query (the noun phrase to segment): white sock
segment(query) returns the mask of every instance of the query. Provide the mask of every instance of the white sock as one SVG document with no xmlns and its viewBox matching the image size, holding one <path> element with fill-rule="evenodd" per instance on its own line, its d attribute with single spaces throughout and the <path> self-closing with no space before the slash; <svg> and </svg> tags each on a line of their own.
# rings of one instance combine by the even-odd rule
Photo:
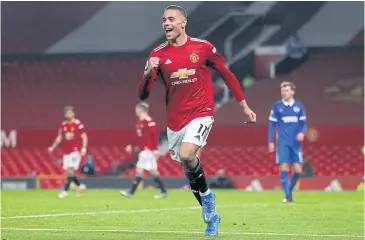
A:
<svg viewBox="0 0 365 240">
<path fill-rule="evenodd" d="M 203 193 L 201 192 L 199 192 L 200 196 L 206 196 L 210 194 L 211 192 L 209 188 L 207 191 Z"/>
</svg>

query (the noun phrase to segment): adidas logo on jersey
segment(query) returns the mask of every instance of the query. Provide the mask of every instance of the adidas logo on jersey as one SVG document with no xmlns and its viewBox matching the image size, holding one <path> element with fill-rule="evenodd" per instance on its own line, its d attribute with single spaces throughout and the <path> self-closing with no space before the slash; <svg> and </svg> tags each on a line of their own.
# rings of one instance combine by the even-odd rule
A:
<svg viewBox="0 0 365 240">
<path fill-rule="evenodd" d="M 197 135 L 194 137 L 200 141 L 200 135 Z"/>
<path fill-rule="evenodd" d="M 166 64 L 171 64 L 173 62 L 169 59 L 167 59 L 165 63 Z"/>
</svg>

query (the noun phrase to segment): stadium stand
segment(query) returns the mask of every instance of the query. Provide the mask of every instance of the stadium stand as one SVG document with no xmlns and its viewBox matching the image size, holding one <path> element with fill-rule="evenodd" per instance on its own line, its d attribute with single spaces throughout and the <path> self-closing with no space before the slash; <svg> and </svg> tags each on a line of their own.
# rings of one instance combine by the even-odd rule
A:
<svg viewBox="0 0 365 240">
<path fill-rule="evenodd" d="M 210 164 L 205 164 L 205 170 L 208 176 L 215 176 L 217 169 L 225 169 L 228 176 L 233 176 L 239 175 L 248 176 L 270 176 L 278 174 L 273 156 L 269 155 L 266 147 L 234 146 L 225 147 L 217 146 L 208 146 L 204 151 L 202 155 L 202 162 Z M 317 176 L 350 176 L 354 175 L 361 176 L 364 165 L 363 157 L 360 152 L 361 146 L 354 145 L 346 146 L 326 146 L 316 147 L 308 145 L 304 149 L 304 158 L 309 158 L 315 167 Z M 62 174 L 62 170 L 58 161 L 52 161 L 45 149 L 35 147 L 32 148 L 2 149 L 1 156 L 3 159 L 1 172 L 2 176 L 25 176 L 30 174 L 43 175 L 52 175 Z M 89 151 L 95 158 L 97 162 L 97 169 L 98 175 L 102 175 L 110 170 L 112 160 L 118 159 L 120 163 L 127 161 L 128 157 L 123 148 L 115 146 L 105 146 L 100 148 L 90 147 Z M 178 163 L 171 160 L 169 155 L 165 155 L 160 158 L 159 163 L 159 170 L 162 176 L 184 176 Z M 130 176 L 134 175 L 134 170 L 129 170 L 123 176 Z M 55 155 L 55 159 L 59 159 L 61 152 L 57 152 Z"/>
</svg>

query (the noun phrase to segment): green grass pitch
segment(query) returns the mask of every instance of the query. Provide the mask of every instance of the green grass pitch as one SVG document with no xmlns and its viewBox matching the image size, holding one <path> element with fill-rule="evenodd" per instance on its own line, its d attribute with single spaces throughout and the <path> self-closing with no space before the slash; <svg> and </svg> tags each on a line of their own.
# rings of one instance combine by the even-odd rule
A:
<svg viewBox="0 0 365 240">
<path fill-rule="evenodd" d="M 210 239 L 204 236 L 205 225 L 201 217 L 201 210 L 191 193 L 180 190 L 170 190 L 168 198 L 154 200 L 153 196 L 157 191 L 151 190 L 138 191 L 134 199 L 127 199 L 121 196 L 117 190 L 87 190 L 83 197 L 77 198 L 75 192 L 70 192 L 67 199 L 57 199 L 57 191 L 23 191 L 16 192 L 2 191 L 2 215 L 1 220 L 2 240 L 58 240 L 81 239 L 94 240 L 140 239 L 147 240 L 180 239 L 185 240 Z M 282 192 L 253 192 L 216 190 L 217 209 L 222 218 L 219 236 L 215 239 L 271 240 L 339 240 L 364 239 L 364 200 L 362 192 L 325 193 L 321 192 L 295 192 L 295 204 L 281 204 Z"/>
</svg>

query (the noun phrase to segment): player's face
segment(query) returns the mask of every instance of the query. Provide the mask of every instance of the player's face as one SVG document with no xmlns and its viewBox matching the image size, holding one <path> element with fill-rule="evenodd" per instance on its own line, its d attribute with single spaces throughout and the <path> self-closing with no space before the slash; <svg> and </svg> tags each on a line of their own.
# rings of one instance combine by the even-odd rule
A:
<svg viewBox="0 0 365 240">
<path fill-rule="evenodd" d="M 75 117 L 75 113 L 71 110 L 67 110 L 69 111 L 66 111 L 64 117 L 68 120 L 70 120 L 74 118 Z"/>
<path fill-rule="evenodd" d="M 281 89 L 281 95 L 284 100 L 289 100 L 293 97 L 294 93 L 294 92 L 293 88 L 292 90 L 290 86 L 286 86 L 282 88 Z"/>
<path fill-rule="evenodd" d="M 136 116 L 139 117 L 140 117 L 143 111 L 142 110 L 142 109 L 137 106 L 135 109 Z"/>
<path fill-rule="evenodd" d="M 182 14 L 177 10 L 169 9 L 164 12 L 163 19 L 163 27 L 165 34 L 167 40 L 173 40 L 179 37 L 185 30 L 186 20 Z"/>
</svg>

